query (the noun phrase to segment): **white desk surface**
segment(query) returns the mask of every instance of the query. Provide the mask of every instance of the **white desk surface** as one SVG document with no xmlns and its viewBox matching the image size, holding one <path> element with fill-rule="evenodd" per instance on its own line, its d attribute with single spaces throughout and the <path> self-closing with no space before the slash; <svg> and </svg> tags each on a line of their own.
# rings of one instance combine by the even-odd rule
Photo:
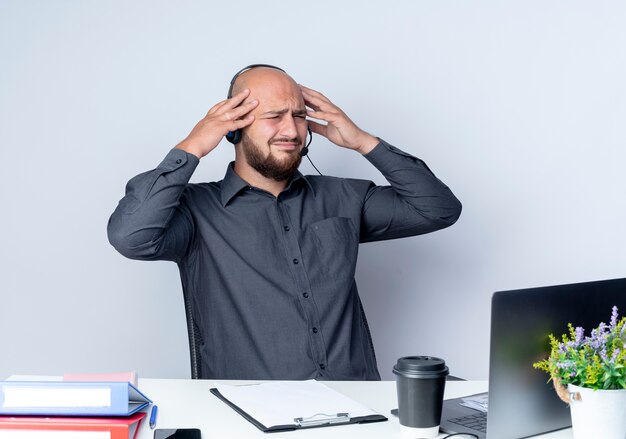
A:
<svg viewBox="0 0 626 439">
<path fill-rule="evenodd" d="M 388 417 L 389 421 L 369 424 L 357 424 L 298 430 L 284 433 L 263 433 L 228 406 L 208 391 L 218 381 L 208 380 L 139 379 L 139 388 L 158 405 L 157 428 L 200 428 L 203 439 L 217 438 L 224 439 L 230 438 L 299 439 L 315 438 L 342 439 L 350 438 L 369 439 L 408 439 L 401 435 L 398 419 L 390 414 L 390 410 L 397 407 L 395 381 L 366 382 L 324 381 L 325 384 Z M 487 381 L 449 381 L 446 385 L 445 398 L 452 398 L 487 391 Z M 543 439 L 572 439 L 571 428 L 536 437 Z M 144 418 L 137 439 L 153 439 L 153 433 L 148 424 L 148 418 Z M 247 382 L 222 381 L 231 384 L 242 384 Z M 443 438 L 446 434 L 440 434 L 439 438 Z"/>
</svg>

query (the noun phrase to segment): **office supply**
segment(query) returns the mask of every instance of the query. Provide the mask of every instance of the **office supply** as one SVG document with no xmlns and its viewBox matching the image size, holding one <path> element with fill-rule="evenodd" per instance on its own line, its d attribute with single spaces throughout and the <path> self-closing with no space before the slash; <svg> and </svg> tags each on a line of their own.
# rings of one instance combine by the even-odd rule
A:
<svg viewBox="0 0 626 439">
<path fill-rule="evenodd" d="M 422 438 L 436 438 L 439 432 L 446 379 L 449 374 L 449 369 L 442 358 L 427 356 L 407 356 L 398 359 L 392 370 L 396 378 L 398 401 L 398 416 L 402 430 L 411 435 Z"/>
<path fill-rule="evenodd" d="M 243 386 L 219 385 L 211 389 L 212 393 L 223 401 L 263 432 L 273 432 L 343 424 L 376 422 L 387 421 L 386 417 L 374 411 L 315 380 L 305 381 L 279 381 Z"/>
<path fill-rule="evenodd" d="M 158 409 L 157 405 L 153 405 L 151 411 L 150 415 L 149 424 L 150 428 L 153 429 L 156 427 L 157 413 Z"/>
<path fill-rule="evenodd" d="M 0 415 L 37 415 L 92 416 L 127 416 L 142 409 L 152 402 L 149 398 L 128 382 L 78 382 L 56 381 L 0 381 Z"/>
<path fill-rule="evenodd" d="M 194 428 L 180 428 L 176 429 L 159 429 L 155 430 L 154 435 L 154 439 L 201 439 L 201 430 Z"/>
<path fill-rule="evenodd" d="M 137 387 L 138 383 L 138 376 L 136 371 L 127 371 L 129 372 L 107 373 L 67 373 L 63 375 L 62 380 L 65 381 L 95 381 L 99 382 L 108 381 L 115 381 L 130 382 L 133 386 Z"/>
<path fill-rule="evenodd" d="M 141 422 L 146 413 L 136 413 L 127 417 L 38 417 L 16 416 L 0 416 L 0 439 L 105 439 L 135 439 Z"/>
<path fill-rule="evenodd" d="M 569 408 L 558 397 L 542 371 L 533 368 L 531 364 L 549 355 L 548 333 L 561 333 L 568 323 L 586 328 L 597 326 L 598 322 L 608 320 L 607 310 L 614 306 L 626 311 L 626 279 L 610 280 L 497 292 L 492 295 L 491 307 L 490 364 L 489 374 L 488 413 L 464 406 L 465 397 L 444 401 L 441 429 L 447 432 L 468 432 L 476 434 L 482 439 L 487 438 L 503 439 L 525 437 L 569 427 L 571 423 Z M 461 426 L 469 421 L 472 426 L 486 422 L 486 429 Z M 481 395 L 473 395 L 471 400 L 483 402 L 486 407 L 488 401 L 479 399 Z"/>
</svg>

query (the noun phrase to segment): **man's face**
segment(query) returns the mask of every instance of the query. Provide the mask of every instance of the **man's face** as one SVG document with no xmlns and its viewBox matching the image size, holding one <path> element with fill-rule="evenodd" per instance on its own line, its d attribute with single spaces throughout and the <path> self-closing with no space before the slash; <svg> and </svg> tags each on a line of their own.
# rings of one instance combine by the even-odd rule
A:
<svg viewBox="0 0 626 439">
<path fill-rule="evenodd" d="M 280 181 L 290 178 L 297 169 L 301 161 L 300 152 L 304 146 L 307 130 L 306 111 L 302 94 L 298 86 L 288 77 L 277 72 L 271 71 L 263 71 L 247 80 L 251 93 L 247 100 L 258 99 L 259 104 L 252 113 L 255 117 L 255 121 L 242 132 L 241 146 L 245 159 L 250 166 L 265 177 Z"/>
</svg>

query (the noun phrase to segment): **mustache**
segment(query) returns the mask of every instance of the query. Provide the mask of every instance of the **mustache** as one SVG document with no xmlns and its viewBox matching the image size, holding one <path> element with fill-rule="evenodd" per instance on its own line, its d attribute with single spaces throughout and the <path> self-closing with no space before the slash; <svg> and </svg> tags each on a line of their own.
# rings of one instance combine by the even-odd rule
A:
<svg viewBox="0 0 626 439">
<path fill-rule="evenodd" d="M 271 144 L 278 143 L 286 143 L 284 142 L 291 143 L 297 143 L 295 144 L 301 145 L 302 144 L 302 140 L 298 137 L 291 138 L 287 137 L 277 137 L 272 139 L 268 142 Z"/>
</svg>

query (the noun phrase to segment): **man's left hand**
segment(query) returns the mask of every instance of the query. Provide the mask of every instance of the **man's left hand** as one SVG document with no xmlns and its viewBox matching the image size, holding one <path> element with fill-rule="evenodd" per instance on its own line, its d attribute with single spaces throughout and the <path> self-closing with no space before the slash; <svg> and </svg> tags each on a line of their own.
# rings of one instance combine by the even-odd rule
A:
<svg viewBox="0 0 626 439">
<path fill-rule="evenodd" d="M 312 132 L 319 134 L 325 137 L 336 145 L 357 151 L 362 154 L 366 154 L 372 150 L 379 142 L 377 138 L 362 130 L 338 107 L 322 94 L 310 88 L 300 85 L 300 86 L 306 105 L 313 110 L 307 109 L 307 116 L 327 122 L 326 126 L 314 121 L 308 120 L 308 125 Z"/>
</svg>

